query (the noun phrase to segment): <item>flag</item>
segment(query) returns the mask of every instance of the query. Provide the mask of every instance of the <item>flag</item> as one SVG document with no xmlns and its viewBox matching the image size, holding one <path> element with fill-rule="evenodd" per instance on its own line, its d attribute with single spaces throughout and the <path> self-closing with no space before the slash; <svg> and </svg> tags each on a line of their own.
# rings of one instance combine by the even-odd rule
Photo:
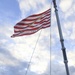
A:
<svg viewBox="0 0 75 75">
<path fill-rule="evenodd" d="M 41 29 L 43 29 L 49 27 L 50 27 L 50 22 L 51 16 L 50 18 L 51 14 L 51 9 L 49 9 L 39 14 L 35 14 L 28 17 L 24 19 L 17 23 L 14 27 L 14 34 L 10 37 L 16 37 L 21 36 L 34 34 L 35 33 Z"/>
</svg>

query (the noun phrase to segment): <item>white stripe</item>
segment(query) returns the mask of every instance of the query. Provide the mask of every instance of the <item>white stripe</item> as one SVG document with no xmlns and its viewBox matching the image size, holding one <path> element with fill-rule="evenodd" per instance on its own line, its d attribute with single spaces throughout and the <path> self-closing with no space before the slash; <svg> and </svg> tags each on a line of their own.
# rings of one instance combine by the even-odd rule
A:
<svg viewBox="0 0 75 75">
<path fill-rule="evenodd" d="M 33 20 L 31 21 L 22 21 L 19 23 L 29 24 L 35 21 Z"/>
<path fill-rule="evenodd" d="M 41 15 L 37 16 L 31 16 L 33 17 L 30 16 L 25 19 L 33 19 L 31 20 L 35 19 L 39 19 L 37 18 L 41 17 Z"/>
<path fill-rule="evenodd" d="M 24 25 L 16 25 L 16 27 L 27 27 L 29 24 L 30 23 L 34 22 L 33 21 L 29 22 L 31 21 L 22 21 L 20 22 L 26 24 Z M 44 19 L 45 19 L 45 21 L 49 20 L 50 18 L 50 16 L 47 16 L 42 19 L 35 20 L 37 21 L 35 22 L 39 22 Z M 33 23 L 33 25 L 34 25 L 34 24 Z M 27 22 L 28 22 L 28 23 L 27 23 Z"/>
<path fill-rule="evenodd" d="M 14 27 L 27 27 L 29 25 L 24 24 L 26 25 L 17 25 Z"/>
<path fill-rule="evenodd" d="M 41 26 L 44 27 L 50 26 L 49 22 L 48 24 Z"/>
<path fill-rule="evenodd" d="M 19 23 L 29 24 L 34 22 L 36 20 L 31 20 L 33 21 L 22 21 Z M 38 19 L 37 18 L 36 22 L 40 22 L 42 20 Z"/>
<path fill-rule="evenodd" d="M 30 29 L 36 28 L 42 26 L 42 25 L 50 22 L 51 21 L 46 21 L 48 22 L 44 22 L 40 24 L 35 24 L 31 25 L 34 27 L 30 27 L 28 26 L 27 28 L 19 29 L 15 28 L 14 30 L 16 31 L 20 31 Z"/>
<path fill-rule="evenodd" d="M 21 35 L 31 33 L 39 31 L 42 27 L 42 26 L 36 30 L 28 31 L 27 31 L 16 33 L 16 35 L 21 36 Z"/>
</svg>

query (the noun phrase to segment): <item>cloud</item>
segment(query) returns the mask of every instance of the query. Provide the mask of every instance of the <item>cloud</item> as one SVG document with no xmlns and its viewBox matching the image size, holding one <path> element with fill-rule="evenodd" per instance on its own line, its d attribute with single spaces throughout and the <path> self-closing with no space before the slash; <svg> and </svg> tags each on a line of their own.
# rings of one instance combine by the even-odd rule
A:
<svg viewBox="0 0 75 75">
<path fill-rule="evenodd" d="M 21 40 L 18 37 L 17 40 L 14 40 L 16 44 L 15 44 L 15 46 L 13 45 L 11 46 L 12 51 L 10 51 L 13 56 L 14 57 L 17 59 L 21 61 L 27 61 L 27 62 L 30 61 L 31 55 L 34 49 L 34 47 L 35 45 L 34 45 L 37 40 L 36 37 L 33 37 L 31 36 L 31 37 L 28 37 L 28 40 L 23 37 L 25 40 L 22 40 L 22 39 Z M 44 70 L 46 70 L 46 68 L 40 68 L 42 66 L 42 67 L 48 67 L 46 66 L 47 65 L 47 63 L 50 59 L 49 59 L 49 51 L 48 50 L 46 51 L 44 45 L 46 44 L 46 41 L 45 44 L 44 43 L 42 43 L 40 45 L 38 44 L 36 48 L 36 50 L 33 56 L 33 59 L 32 58 L 31 67 L 30 67 L 30 71 L 35 72 L 35 73 L 41 73 L 44 72 Z M 43 36 L 47 36 L 46 34 L 45 35 L 43 34 Z M 43 45 L 43 47 L 41 46 L 40 45 Z M 33 39 L 32 41 L 31 39 Z M 39 64 L 37 65 L 37 63 Z M 37 36 L 38 39 L 38 36 Z M 42 40 L 40 41 L 41 42 Z M 30 38 L 32 38 L 30 39 Z M 30 41 L 28 42 L 28 41 Z M 45 56 L 45 55 L 47 55 Z M 35 34 L 36 35 L 36 34 Z M 21 37 L 22 38 L 22 37 Z M 15 38 L 16 39 L 16 38 Z M 36 39 L 36 40 L 35 39 Z M 25 40 L 26 40 L 26 41 Z M 25 41 L 25 42 L 24 42 Z M 22 42 L 23 42 L 23 43 Z M 43 45 L 44 44 L 44 45 Z M 42 62 L 43 62 L 43 63 Z M 37 68 L 36 68 L 37 67 Z"/>
<path fill-rule="evenodd" d="M 0 65 L 6 65 L 4 66 L 8 65 L 15 66 L 19 65 L 19 62 L 17 60 L 13 59 L 13 58 L 9 52 L 9 51 L 4 49 L 0 47 Z M 12 60 L 13 60 L 13 61 L 12 62 Z"/>
<path fill-rule="evenodd" d="M 5 49 L 4 52 L 0 54 L 1 61 L 0 62 L 1 65 L 5 65 L 6 67 L 6 65 L 15 66 L 19 66 L 20 64 L 20 62 L 29 62 L 30 60 L 30 58 L 34 49 L 36 42 L 38 38 L 38 36 L 40 32 L 40 31 L 35 34 L 31 35 L 32 36 L 27 36 L 15 38 L 12 39 L 10 36 L 11 36 L 12 32 L 11 26 L 7 27 L 6 26 L 0 30 L 0 33 L 3 34 L 0 38 L 2 39 L 0 42 L 1 43 L 1 47 L 7 49 L 7 52 Z M 37 49 L 35 52 L 33 57 L 35 58 L 32 60 L 31 67 L 30 71 L 34 73 L 35 72 L 36 73 L 40 73 L 40 74 L 44 72 L 46 69 L 48 64 L 47 62 L 50 60 L 49 55 L 49 48 L 47 48 L 47 51 L 45 50 L 48 45 L 47 41 L 48 43 L 47 36 L 49 40 L 49 35 L 48 31 L 50 31 L 46 29 L 44 32 L 43 30 L 37 45 L 39 47 L 35 48 Z M 45 65 L 46 68 L 41 68 L 39 69 L 40 66 L 44 67 Z M 1 30 L 6 29 L 4 32 Z M 37 61 L 39 63 L 37 67 Z M 38 69 L 35 69 L 35 65 L 37 68 Z M 47 32 L 46 33 L 46 34 L 43 33 Z M 8 33 L 7 35 L 5 34 Z M 38 44 L 41 43 L 40 45 Z M 43 60 L 43 65 L 42 63 Z M 44 43 L 45 41 L 45 45 Z M 42 46 L 43 44 L 43 48 Z M 7 53 L 4 53 L 5 52 Z M 6 55 L 8 56 L 5 56 Z"/>
<path fill-rule="evenodd" d="M 75 17 L 74 13 L 75 11 L 75 6 L 73 1 L 72 4 L 70 8 L 68 8 L 70 9 L 66 11 L 64 15 L 66 20 L 67 19 L 70 17 L 72 18 Z M 69 11 L 69 12 L 68 13 L 68 11 Z M 72 15 L 73 15 L 73 16 L 72 17 Z"/>
<path fill-rule="evenodd" d="M 70 66 L 74 66 L 75 68 L 75 60 L 74 62 L 75 58 L 75 51 L 71 50 L 73 51 L 69 51 L 68 53 L 69 65 Z"/>
<path fill-rule="evenodd" d="M 72 66 L 69 68 L 70 72 L 71 75 L 75 75 L 75 67 L 73 66 Z"/>
<path fill-rule="evenodd" d="M 73 21 L 65 21 L 63 24 L 63 34 L 65 39 L 68 40 L 70 39 L 71 41 L 75 39 L 75 34 L 74 36 L 75 30 L 75 24 L 74 26 L 75 22 Z"/>
<path fill-rule="evenodd" d="M 0 71 L 1 75 L 3 74 L 6 75 L 5 73 L 7 73 L 7 75 L 12 75 L 14 72 L 14 75 L 24 75 L 26 70 L 26 68 L 27 66 L 33 51 L 40 32 L 40 31 L 30 36 L 23 36 L 25 37 L 12 38 L 14 39 L 10 38 L 10 37 L 13 32 L 13 27 L 8 24 L 7 25 L 3 27 L 4 26 L 0 27 L 0 36 L 1 40 L 0 41 L 0 46 L 6 50 L 2 51 L 0 50 L 1 54 L 0 52 L 0 64 L 5 66 L 5 68 Z M 52 27 L 53 27 L 51 32 L 52 36 L 52 41 L 53 47 L 54 47 L 52 51 L 53 53 L 52 55 L 52 59 L 51 59 L 50 58 L 50 52 L 49 54 L 50 47 L 47 45 L 50 45 L 50 38 L 49 34 L 50 36 L 49 30 L 48 28 L 42 31 L 42 32 L 37 45 L 33 58 L 31 62 L 31 64 L 30 68 L 28 72 L 29 75 L 49 75 L 50 71 L 50 63 L 49 65 L 50 60 L 51 60 L 53 60 L 51 61 L 52 67 L 52 75 L 56 75 L 54 74 L 60 75 L 64 75 L 65 73 L 64 65 L 60 62 L 63 62 L 61 57 L 61 53 L 59 52 L 60 48 L 58 43 L 59 37 L 58 31 L 55 25 L 56 21 L 55 17 L 53 15 L 52 22 L 53 20 Z M 22 15 L 22 17 L 26 16 L 30 14 L 31 14 L 30 10 L 31 11 L 32 10 L 32 13 L 34 12 L 35 9 L 35 11 L 36 13 L 40 12 L 48 8 L 49 6 L 47 1 L 45 0 L 33 0 L 35 1 L 31 0 L 30 1 L 28 0 L 18 0 L 20 8 Z M 65 29 L 64 30 L 64 36 L 69 39 L 74 40 L 74 33 L 75 31 L 74 22 L 71 24 L 70 20 L 69 22 L 64 23 L 64 25 L 63 25 Z M 70 67 L 73 66 L 71 69 L 72 71 L 74 70 L 75 62 L 73 62 L 75 56 L 74 55 L 75 52 L 71 53 L 70 51 L 68 54 L 69 58 L 68 56 L 70 62 L 69 63 Z M 68 4 L 69 7 L 65 6 L 65 9 L 64 6 L 63 7 L 61 3 L 60 3 L 61 5 L 62 11 L 65 12 L 71 7 L 70 1 L 69 0 Z M 43 10 L 42 7 L 42 6 L 44 6 Z M 62 1 L 61 2 L 63 3 L 64 0 Z M 71 13 L 70 17 L 72 15 Z M 32 8 L 34 9 L 30 9 Z M 39 12 L 38 10 L 39 8 Z M 27 13 L 28 12 L 30 13 Z M 74 72 L 73 73 L 74 75 Z"/>
<path fill-rule="evenodd" d="M 73 1 L 74 0 L 61 0 L 60 3 L 60 5 L 59 5 L 62 11 L 65 12 L 71 8 Z"/>
<path fill-rule="evenodd" d="M 20 64 L 15 60 L 13 62 L 11 59 L 6 57 L 6 55 L 2 54 L 0 54 L 0 60 L 1 58 L 0 63 L 0 65 L 7 65 L 16 66 Z"/>
<path fill-rule="evenodd" d="M 29 36 L 20 37 L 11 39 L 13 38 L 9 37 L 12 32 L 12 30 L 7 31 L 9 30 L 7 30 L 8 28 L 7 26 L 7 28 L 5 32 L 2 32 L 2 30 L 1 30 L 1 34 L 5 33 L 4 34 L 7 38 L 4 37 L 4 39 L 1 35 L 2 39 L 1 42 L 2 46 L 1 44 L 2 47 L 7 49 L 7 52 L 6 50 L 2 53 L 4 54 L 0 54 L 1 59 L 2 57 L 1 62 L 2 65 L 19 66 L 20 64 L 20 62 L 29 62 L 30 60 L 30 58 L 34 49 L 36 42 L 38 38 L 38 36 L 40 31 L 35 34 L 34 33 L 32 37 L 32 34 L 29 38 Z M 46 37 L 48 37 L 48 38 L 49 40 L 49 35 L 48 31 L 50 31 L 46 29 L 45 31 L 42 31 L 42 33 L 40 37 L 40 40 L 38 42 L 42 44 L 39 44 L 41 45 L 37 44 L 38 47 L 36 48 L 37 50 L 35 52 L 33 57 L 34 57 L 31 64 L 31 69 L 30 70 L 31 72 L 40 73 L 40 74 L 44 72 L 45 71 L 47 67 L 47 63 L 48 64 L 47 62 L 50 60 L 49 56 L 49 52 L 48 48 L 47 51 L 45 50 L 47 45 L 49 45 L 47 43 L 48 41 Z M 7 56 L 10 51 L 10 55 L 6 57 L 4 53 L 6 51 L 6 54 Z M 40 66 L 45 67 L 46 67 L 46 68 L 41 68 L 39 69 Z M 6 34 L 7 33 L 10 35 L 6 36 Z M 13 59 L 9 56 L 11 56 L 15 59 Z M 37 61 L 39 63 L 37 67 Z M 38 69 L 35 69 L 35 65 L 37 68 Z M 46 33 L 46 34 L 43 33 L 47 32 Z M 43 60 L 43 65 L 42 63 Z M 4 28 L 6 28 L 5 26 Z M 44 43 L 45 41 L 45 45 Z M 43 48 L 42 46 L 43 44 Z M 8 62 L 9 60 L 9 64 Z M 34 37 L 35 36 L 37 37 Z"/>
<path fill-rule="evenodd" d="M 39 12 L 40 10 L 42 10 L 41 12 L 44 11 L 50 7 L 50 5 L 47 0 L 41 0 L 41 1 L 39 0 L 37 1 L 37 0 L 18 0 L 19 6 L 21 11 L 21 10 L 23 19 L 24 18 L 24 16 L 29 15 L 27 14 L 28 12 L 32 11 L 32 14 L 34 10 L 36 11 Z M 43 7 L 43 8 L 42 7 Z M 39 9 L 39 10 L 38 10 Z M 37 11 L 38 10 L 38 11 Z"/>
<path fill-rule="evenodd" d="M 31 68 L 30 66 L 31 71 L 36 72 L 39 74 L 41 74 L 46 70 L 48 63 L 50 60 L 50 56 L 47 51 L 42 50 L 44 51 L 42 51 L 40 50 L 36 52 L 32 60 Z M 46 55 L 46 56 L 45 57 L 45 55 Z M 37 66 L 37 64 L 38 64 L 38 65 Z M 36 67 L 37 67 L 37 68 L 36 69 Z"/>
</svg>

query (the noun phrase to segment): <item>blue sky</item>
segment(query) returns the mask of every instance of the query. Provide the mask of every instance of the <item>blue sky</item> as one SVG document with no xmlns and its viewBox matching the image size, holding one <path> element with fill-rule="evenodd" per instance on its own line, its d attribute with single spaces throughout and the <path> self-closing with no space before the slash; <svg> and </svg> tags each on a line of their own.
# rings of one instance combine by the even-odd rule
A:
<svg viewBox="0 0 75 75">
<path fill-rule="evenodd" d="M 10 0 L 1 0 L 0 3 L 0 75 L 25 75 L 25 74 L 27 67 L 29 61 L 35 46 L 37 40 L 40 33 L 41 31 L 41 34 L 39 38 L 38 44 L 37 44 L 35 52 L 33 57 L 31 61 L 30 69 L 28 70 L 28 74 L 26 75 L 50 75 L 50 60 L 51 62 L 51 74 L 54 75 L 66 75 L 65 68 L 63 61 L 63 59 L 60 42 L 59 36 L 56 19 L 54 9 L 52 4 L 51 21 L 51 27 L 49 28 L 47 28 L 32 35 L 28 36 L 19 37 L 13 38 L 9 37 L 13 34 L 14 29 L 13 28 L 14 25 L 22 19 L 25 18 L 30 15 L 35 13 L 39 13 L 44 11 L 48 9 L 50 6 L 50 0 Z M 73 75 L 75 75 L 75 20 L 74 22 L 75 16 L 75 1 L 73 0 L 57 0 L 58 7 L 60 20 L 63 33 L 65 46 L 66 47 L 67 55 L 69 63 L 68 62 L 69 66 L 70 74 Z M 51 34 L 51 39 L 50 37 Z"/>
</svg>

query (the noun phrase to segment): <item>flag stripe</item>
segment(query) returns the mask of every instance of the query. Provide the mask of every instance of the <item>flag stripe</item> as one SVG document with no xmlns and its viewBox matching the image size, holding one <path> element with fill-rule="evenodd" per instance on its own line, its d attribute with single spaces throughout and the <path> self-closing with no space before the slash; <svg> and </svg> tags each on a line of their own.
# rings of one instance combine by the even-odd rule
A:
<svg viewBox="0 0 75 75">
<path fill-rule="evenodd" d="M 51 13 L 49 11 L 48 13 L 40 15 L 34 16 L 30 16 L 23 20 L 21 21 L 30 21 L 38 19 L 40 16 L 46 16 Z"/>
<path fill-rule="evenodd" d="M 28 25 L 27 24 L 24 26 L 19 27 L 19 26 L 13 28 L 18 29 L 23 29 L 28 27 L 35 26 L 36 28 L 37 24 L 42 24 L 40 23 L 50 21 L 50 17 L 49 19 L 44 19 L 39 22 L 36 22 L 32 24 L 32 23 Z"/>
<path fill-rule="evenodd" d="M 38 18 L 40 15 L 50 13 L 51 9 L 48 9 L 48 10 L 42 13 L 33 15 L 30 16 L 25 19 L 21 20 L 24 21 L 26 21 L 26 19 L 30 19 L 31 17 L 31 19 L 36 18 Z"/>
<path fill-rule="evenodd" d="M 21 25 L 21 26 L 25 24 L 28 24 L 34 22 L 34 20 L 38 20 L 36 19 L 31 20 L 33 19 L 28 19 L 25 21 L 21 21 L 18 23 L 17 23 L 15 27 L 19 25 Z M 40 17 L 43 18 L 50 17 L 50 14 L 47 14 L 47 15 Z"/>
<path fill-rule="evenodd" d="M 15 33 L 20 32 L 26 31 L 35 30 L 39 28 L 40 28 L 40 24 L 38 27 L 30 27 L 23 29 L 18 30 L 20 29 L 18 29 L 14 30 Z M 42 28 L 48 26 L 46 25 L 50 24 L 50 22 L 45 22 L 47 23 L 43 23 L 41 24 Z"/>
<path fill-rule="evenodd" d="M 50 19 L 46 21 L 42 21 L 38 23 L 33 24 L 35 25 L 31 25 L 28 27 L 24 27 L 20 29 L 18 28 L 16 29 L 15 27 L 14 32 L 18 30 L 19 31 L 23 29 L 32 29 L 38 27 L 40 27 L 41 24 L 43 26 L 45 24 L 50 23 Z"/>
<path fill-rule="evenodd" d="M 30 24 L 34 22 L 34 20 L 35 20 L 37 19 L 32 20 L 31 18 L 31 21 L 21 21 L 14 26 L 14 28 L 20 27 L 21 26 L 25 26 L 26 24 Z M 43 19 L 47 17 L 50 18 L 50 14 L 45 15 L 43 18 L 42 16 Z"/>
<path fill-rule="evenodd" d="M 36 30 L 36 31 L 34 31 L 33 30 L 29 32 L 29 31 L 28 32 L 24 31 L 23 33 L 20 34 L 18 33 L 18 34 L 14 34 L 11 37 L 18 37 L 18 36 L 23 36 L 23 35 L 30 35 L 35 33 L 41 29 Z M 43 30 L 44 28 L 50 27 L 50 24 L 48 26 L 45 27 L 43 27 Z M 32 31 L 33 31 L 33 32 Z"/>
<path fill-rule="evenodd" d="M 28 17 L 22 20 L 14 26 L 14 35 L 13 33 L 12 37 L 16 37 L 26 35 L 30 35 L 35 33 L 41 29 L 43 29 L 49 27 L 50 27 L 50 22 L 51 16 L 50 18 L 51 14 L 50 11 L 51 13 L 51 9 L 48 9 L 48 10 L 44 12 L 39 14 L 35 14 Z"/>
<path fill-rule="evenodd" d="M 23 31 L 23 33 L 19 33 L 19 32 L 14 34 L 12 37 L 21 36 L 26 35 L 30 35 L 35 33 L 41 29 L 43 29 L 49 27 L 50 27 L 50 22 L 48 25 L 38 29 L 38 28 L 34 30 L 35 29 L 27 31 Z"/>
<path fill-rule="evenodd" d="M 25 31 L 21 33 L 16 33 L 11 36 L 12 37 L 16 37 L 26 35 L 30 35 L 35 33 L 41 29 L 42 28 L 38 29 L 32 32 L 32 31 L 25 32 L 27 31 Z"/>
<path fill-rule="evenodd" d="M 24 24 L 26 23 L 21 23 L 22 26 L 18 25 L 13 27 L 16 29 L 21 29 L 25 27 L 31 26 L 32 23 Z M 43 20 L 47 20 L 45 21 L 50 20 L 50 16 L 49 15 L 46 19 L 46 17 L 41 19 L 41 21 Z M 40 23 L 41 22 L 37 22 L 37 20 L 34 24 Z"/>
<path fill-rule="evenodd" d="M 31 30 L 34 32 L 29 31 L 31 32 L 27 31 L 29 32 L 24 31 L 23 33 L 17 33 L 16 35 L 16 33 L 11 36 L 12 37 L 16 37 L 26 35 L 30 35 L 35 33 L 41 29 L 42 28 L 35 30 L 37 31 L 33 30 L 35 31 Z M 49 27 L 50 27 L 50 23 L 49 25 L 43 27 L 42 29 Z"/>
</svg>

